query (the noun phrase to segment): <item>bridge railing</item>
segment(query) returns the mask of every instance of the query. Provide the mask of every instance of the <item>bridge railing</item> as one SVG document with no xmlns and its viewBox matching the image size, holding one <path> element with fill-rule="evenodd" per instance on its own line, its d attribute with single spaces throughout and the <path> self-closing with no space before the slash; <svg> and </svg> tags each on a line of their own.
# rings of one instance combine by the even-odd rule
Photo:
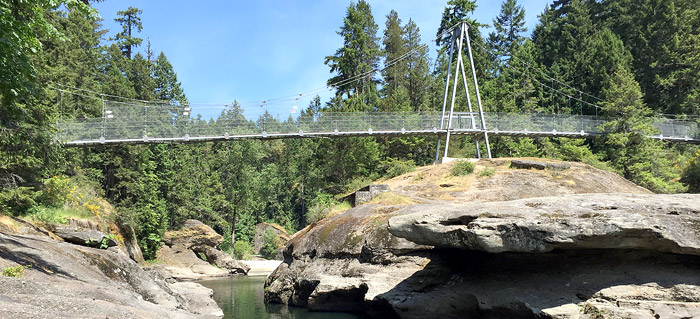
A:
<svg viewBox="0 0 700 319">
<path fill-rule="evenodd" d="M 349 112 L 306 114 L 284 120 L 266 120 L 264 116 L 254 121 L 233 110 L 227 110 L 216 120 L 205 120 L 192 117 L 184 106 L 162 105 L 147 105 L 124 103 L 105 104 L 103 118 L 93 119 L 88 118 L 67 120 L 58 123 L 59 139 L 63 142 L 79 142 L 92 143 L 108 141 L 125 141 L 159 139 L 182 139 L 259 136 L 313 135 L 318 134 L 324 135 L 402 133 L 429 133 L 446 132 L 439 130 L 442 120 L 443 128 L 447 129 L 449 116 L 442 117 L 440 112 L 353 113 Z M 545 135 L 549 133 L 586 134 L 604 133 L 600 126 L 607 120 L 593 116 L 544 114 L 498 113 L 485 113 L 486 126 L 489 132 L 508 134 L 534 134 Z M 654 124 L 664 138 L 700 140 L 699 122 L 673 119 L 657 119 Z M 482 131 L 481 121 L 478 113 L 453 113 L 451 127 L 454 132 L 475 133 Z"/>
</svg>

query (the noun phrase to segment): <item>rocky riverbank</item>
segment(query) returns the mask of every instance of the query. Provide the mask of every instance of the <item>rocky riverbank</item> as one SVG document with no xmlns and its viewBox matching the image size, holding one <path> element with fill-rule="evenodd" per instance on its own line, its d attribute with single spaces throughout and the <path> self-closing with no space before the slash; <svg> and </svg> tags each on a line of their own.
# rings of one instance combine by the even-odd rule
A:
<svg viewBox="0 0 700 319">
<path fill-rule="evenodd" d="M 0 232 L 0 268 L 26 266 L 22 278 L 0 277 L 0 312 L 3 318 L 208 318 L 219 318 L 224 315 L 212 298 L 212 290 L 195 283 L 168 282 L 156 272 L 144 270 L 124 252 L 116 246 L 104 249 L 76 245 L 54 238 L 49 231 L 16 219 Z"/>
<path fill-rule="evenodd" d="M 266 281 L 266 300 L 321 310 L 364 312 L 374 317 L 417 318 L 692 318 L 700 315 L 700 195 L 654 195 L 612 173 L 601 171 L 583 164 L 535 161 L 535 166 L 510 165 L 509 160 L 483 160 L 477 163 L 475 174 L 465 177 L 450 176 L 452 163 L 421 169 L 385 182 L 393 189 L 389 194 L 308 227 L 290 240 L 284 252 L 284 261 Z"/>
</svg>

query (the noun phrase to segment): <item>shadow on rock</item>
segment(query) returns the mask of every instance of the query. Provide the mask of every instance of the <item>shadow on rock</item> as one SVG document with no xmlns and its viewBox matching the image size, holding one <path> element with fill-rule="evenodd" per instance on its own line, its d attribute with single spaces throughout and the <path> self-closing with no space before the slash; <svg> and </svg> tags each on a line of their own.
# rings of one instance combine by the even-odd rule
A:
<svg viewBox="0 0 700 319">
<path fill-rule="evenodd" d="M 627 299 L 665 301 L 700 301 L 695 288 L 687 289 L 689 285 L 697 285 L 697 270 L 700 265 L 700 257 L 692 256 L 628 250 L 590 250 L 556 251 L 545 254 L 530 254 L 514 253 L 492 254 L 470 251 L 443 250 L 434 252 L 438 255 L 422 270 L 403 281 L 393 289 L 374 298 L 376 312 L 373 316 L 386 316 L 386 310 L 391 309 L 395 317 L 406 318 L 553 318 L 552 314 L 568 304 L 572 316 L 564 316 L 560 318 L 578 318 L 579 308 L 575 305 L 586 301 Z"/>
<path fill-rule="evenodd" d="M 12 239 L 11 236 L 0 234 L 0 259 L 9 260 L 20 265 L 30 266 L 35 270 L 47 275 L 59 275 L 73 279 L 79 279 L 68 272 L 62 270 L 59 266 L 45 259 L 38 254 L 34 254 L 29 252 L 32 248 L 19 241 Z M 21 250 L 17 250 L 18 246 Z M 28 240 L 32 240 L 30 237 Z"/>
</svg>

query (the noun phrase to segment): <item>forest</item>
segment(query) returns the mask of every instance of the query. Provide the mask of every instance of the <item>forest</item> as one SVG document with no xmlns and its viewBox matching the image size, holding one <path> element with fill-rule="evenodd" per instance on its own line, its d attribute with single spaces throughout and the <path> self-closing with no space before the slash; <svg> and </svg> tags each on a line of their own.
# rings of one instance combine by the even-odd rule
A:
<svg viewBox="0 0 700 319">
<path fill-rule="evenodd" d="M 102 118 L 102 100 L 167 101 L 167 105 L 188 105 L 188 98 L 165 52 L 153 52 L 149 43 L 140 37 L 142 11 L 131 6 L 118 13 L 122 30 L 105 30 L 88 0 L 0 1 L 0 213 L 19 216 L 51 214 L 62 206 L 66 197 L 93 214 L 102 214 L 99 198 L 104 198 L 115 208 L 111 218 L 134 227 L 145 257 L 154 258 L 164 232 L 191 218 L 206 222 L 227 239 L 221 248 L 240 254 L 250 249 L 256 223 L 276 222 L 292 233 L 320 219 L 338 203 L 339 198 L 378 179 L 396 176 L 434 161 L 437 136 L 334 138 L 330 139 L 244 140 L 215 143 L 101 146 L 82 148 L 64 148 L 56 140 L 56 122 L 61 118 Z M 657 193 L 700 192 L 700 148 L 690 144 L 671 144 L 644 137 L 654 133 L 653 119 L 665 117 L 700 121 L 700 0 L 556 0 L 543 10 L 530 37 L 526 36 L 524 7 L 515 0 L 504 0 L 499 15 L 488 21 L 474 20 L 475 0 L 447 0 L 436 34 L 422 34 L 414 21 L 393 11 L 374 17 L 368 0 L 350 2 L 344 17 L 338 16 L 338 33 L 344 45 L 324 58 L 329 70 L 328 85 L 334 88 L 334 96 L 326 102 L 317 97 L 301 114 L 332 112 L 441 111 L 448 64 L 449 28 L 461 21 L 469 22 L 477 74 L 486 111 L 595 115 L 611 119 L 603 128 L 608 134 L 590 139 L 492 137 L 491 144 L 494 157 L 541 157 L 583 162 L 618 174 Z M 449 150 L 450 157 L 477 157 L 471 136 L 452 138 Z M 242 108 L 234 102 L 213 121 L 242 116 Z M 181 120 L 197 125 L 210 120 L 190 114 Z M 281 120 L 267 113 L 255 122 L 271 124 Z M 434 60 L 425 44 L 432 40 L 439 46 Z M 58 84 L 83 90 L 69 94 L 57 89 Z M 466 95 L 457 97 L 458 110 L 464 111 Z M 397 64 L 389 62 L 409 54 Z M 381 34 L 378 23 L 386 24 Z"/>
</svg>

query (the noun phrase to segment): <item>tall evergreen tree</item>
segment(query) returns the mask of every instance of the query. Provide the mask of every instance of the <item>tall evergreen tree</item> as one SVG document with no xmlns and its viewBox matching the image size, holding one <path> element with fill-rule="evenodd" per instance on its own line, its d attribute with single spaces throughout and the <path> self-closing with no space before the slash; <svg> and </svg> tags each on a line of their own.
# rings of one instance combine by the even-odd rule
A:
<svg viewBox="0 0 700 319">
<path fill-rule="evenodd" d="M 378 81 L 374 76 L 373 70 L 377 68 L 380 58 L 380 52 L 377 34 L 378 27 L 373 18 L 370 5 L 365 0 L 360 0 L 356 3 L 352 3 L 348 8 L 344 23 L 338 34 L 343 37 L 343 47 L 339 48 L 334 55 L 325 57 L 325 64 L 330 66 L 330 72 L 337 74 L 328 80 L 328 84 L 336 87 L 336 96 L 334 107 L 348 111 L 368 111 L 377 107 L 378 99 L 377 85 Z M 344 96 L 347 100 L 342 100 Z"/>
<path fill-rule="evenodd" d="M 415 111 L 428 110 L 430 107 L 428 99 L 428 95 L 431 84 L 431 76 L 429 72 L 430 62 L 428 52 L 428 47 L 422 43 L 419 28 L 411 18 L 404 27 L 404 42 L 407 52 L 411 52 L 407 59 L 408 69 L 408 80 L 406 85 L 409 97 L 410 110 Z"/>
<path fill-rule="evenodd" d="M 492 21 L 495 31 L 491 32 L 488 39 L 489 45 L 494 54 L 495 62 L 494 64 L 499 67 L 508 62 L 516 46 L 521 45 L 526 38 L 522 34 L 528 30 L 525 26 L 525 11 L 523 7 L 517 4 L 517 0 L 507 0 L 501 4 L 501 10 L 498 17 Z"/>
<path fill-rule="evenodd" d="M 152 76 L 155 82 L 155 97 L 157 100 L 172 101 L 176 101 L 182 104 L 186 103 L 187 99 L 175 72 L 171 64 L 164 53 L 161 52 L 152 65 Z"/>
<path fill-rule="evenodd" d="M 141 21 L 140 14 L 142 14 L 142 10 L 130 6 L 127 10 L 117 12 L 118 18 L 113 19 L 121 25 L 122 25 L 123 31 L 115 35 L 115 37 L 109 40 L 115 40 L 125 56 L 131 60 L 133 48 L 138 46 L 142 43 L 142 39 L 134 36 L 133 33 L 142 31 L 143 26 Z"/>
<path fill-rule="evenodd" d="M 602 104 L 605 112 L 611 120 L 602 126 L 608 133 L 605 137 L 606 152 L 607 158 L 616 169 L 626 178 L 655 192 L 668 193 L 683 191 L 685 187 L 675 180 L 678 175 L 667 156 L 664 150 L 662 142 L 651 139 L 645 136 L 655 133 L 656 129 L 652 125 L 651 110 L 644 104 L 641 91 L 631 72 L 625 67 L 617 68 L 610 78 L 609 83 L 603 91 L 605 100 Z"/>
<path fill-rule="evenodd" d="M 407 51 L 404 34 L 404 30 L 397 12 L 392 10 L 387 17 L 383 40 L 385 64 L 385 68 L 382 72 L 383 78 L 382 97 L 383 95 L 382 111 L 406 111 L 410 109 L 410 103 L 407 89 L 408 73 L 408 65 L 405 60 L 399 60 Z"/>
</svg>

